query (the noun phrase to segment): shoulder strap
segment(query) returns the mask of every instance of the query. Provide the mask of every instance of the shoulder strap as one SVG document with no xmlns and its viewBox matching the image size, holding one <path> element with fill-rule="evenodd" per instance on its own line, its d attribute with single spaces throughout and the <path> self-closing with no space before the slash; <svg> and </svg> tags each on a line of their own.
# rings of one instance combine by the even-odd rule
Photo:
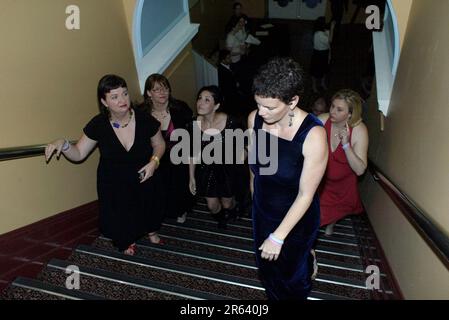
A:
<svg viewBox="0 0 449 320">
<path fill-rule="evenodd" d="M 253 129 L 257 130 L 262 128 L 263 123 L 263 119 L 262 118 L 258 113 L 257 111 L 255 115 L 254 125 Z"/>
</svg>

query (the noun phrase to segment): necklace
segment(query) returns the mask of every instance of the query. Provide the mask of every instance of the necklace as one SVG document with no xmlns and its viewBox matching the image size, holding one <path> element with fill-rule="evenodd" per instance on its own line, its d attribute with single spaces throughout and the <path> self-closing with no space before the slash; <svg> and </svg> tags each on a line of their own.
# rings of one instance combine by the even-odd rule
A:
<svg viewBox="0 0 449 320">
<path fill-rule="evenodd" d="M 128 122 L 122 125 L 118 122 L 113 121 L 112 123 L 113 127 L 118 129 L 120 128 L 124 128 L 128 126 L 132 119 L 133 113 L 132 109 L 129 109 L 129 117 Z"/>
<path fill-rule="evenodd" d="M 162 122 L 169 114 L 168 110 L 164 110 L 163 112 L 157 112 L 153 110 L 152 112 L 155 118 L 160 122 Z"/>
</svg>

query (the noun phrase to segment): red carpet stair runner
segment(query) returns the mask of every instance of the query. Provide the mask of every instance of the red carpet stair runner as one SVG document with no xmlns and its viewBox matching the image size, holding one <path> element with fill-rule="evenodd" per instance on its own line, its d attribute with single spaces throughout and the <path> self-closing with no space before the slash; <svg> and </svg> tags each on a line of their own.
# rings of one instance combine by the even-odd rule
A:
<svg viewBox="0 0 449 320">
<path fill-rule="evenodd" d="M 160 233 L 165 245 L 153 245 L 145 238 L 137 243 L 137 254 L 133 256 L 124 255 L 113 248 L 110 239 L 99 237 L 90 245 L 80 245 L 67 260 L 51 259 L 36 279 L 19 277 L 4 290 L 1 299 L 14 300 L 59 300 L 74 299 L 167 300 L 180 299 L 209 300 L 222 299 L 229 300 L 266 299 L 265 293 L 258 279 L 252 247 L 252 234 L 251 219 L 243 218 L 230 222 L 226 230 L 218 229 L 214 220 L 209 216 L 204 202 L 199 202 L 184 224 L 180 224 L 173 220 L 166 220 Z M 337 224 L 332 236 L 325 236 L 321 229 L 316 248 L 319 270 L 310 299 L 315 300 L 331 300 L 398 299 L 398 293 L 389 274 L 381 258 L 369 223 L 365 217 L 350 217 Z M 367 289 L 367 279 L 370 275 L 364 271 L 368 265 L 377 265 L 380 270 L 380 290 Z M 66 286 L 68 274 L 66 270 L 71 266 L 79 269 L 80 286 L 78 290 L 69 290 Z"/>
</svg>

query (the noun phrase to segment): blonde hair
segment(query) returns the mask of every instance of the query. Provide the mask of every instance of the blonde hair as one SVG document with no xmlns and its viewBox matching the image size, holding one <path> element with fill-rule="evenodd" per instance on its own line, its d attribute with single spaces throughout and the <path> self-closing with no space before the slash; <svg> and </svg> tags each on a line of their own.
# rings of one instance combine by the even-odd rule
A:
<svg viewBox="0 0 449 320">
<path fill-rule="evenodd" d="M 332 97 L 331 101 L 335 101 L 333 100 L 338 99 L 344 100 L 347 103 L 349 111 L 351 115 L 348 121 L 348 125 L 353 128 L 360 124 L 362 121 L 362 99 L 358 93 L 350 89 L 344 89 L 339 91 Z"/>
</svg>

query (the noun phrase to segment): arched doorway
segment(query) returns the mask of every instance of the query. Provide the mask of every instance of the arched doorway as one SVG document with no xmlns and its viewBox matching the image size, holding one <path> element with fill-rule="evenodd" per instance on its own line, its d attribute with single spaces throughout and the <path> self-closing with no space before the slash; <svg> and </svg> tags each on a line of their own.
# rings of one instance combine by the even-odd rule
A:
<svg viewBox="0 0 449 320">
<path fill-rule="evenodd" d="M 143 92 L 144 83 L 146 78 L 153 73 L 162 73 L 198 32 L 199 25 L 190 23 L 188 0 L 173 0 L 169 1 L 147 0 L 137 0 L 134 13 L 133 26 L 133 45 L 137 71 L 141 90 Z"/>
</svg>

